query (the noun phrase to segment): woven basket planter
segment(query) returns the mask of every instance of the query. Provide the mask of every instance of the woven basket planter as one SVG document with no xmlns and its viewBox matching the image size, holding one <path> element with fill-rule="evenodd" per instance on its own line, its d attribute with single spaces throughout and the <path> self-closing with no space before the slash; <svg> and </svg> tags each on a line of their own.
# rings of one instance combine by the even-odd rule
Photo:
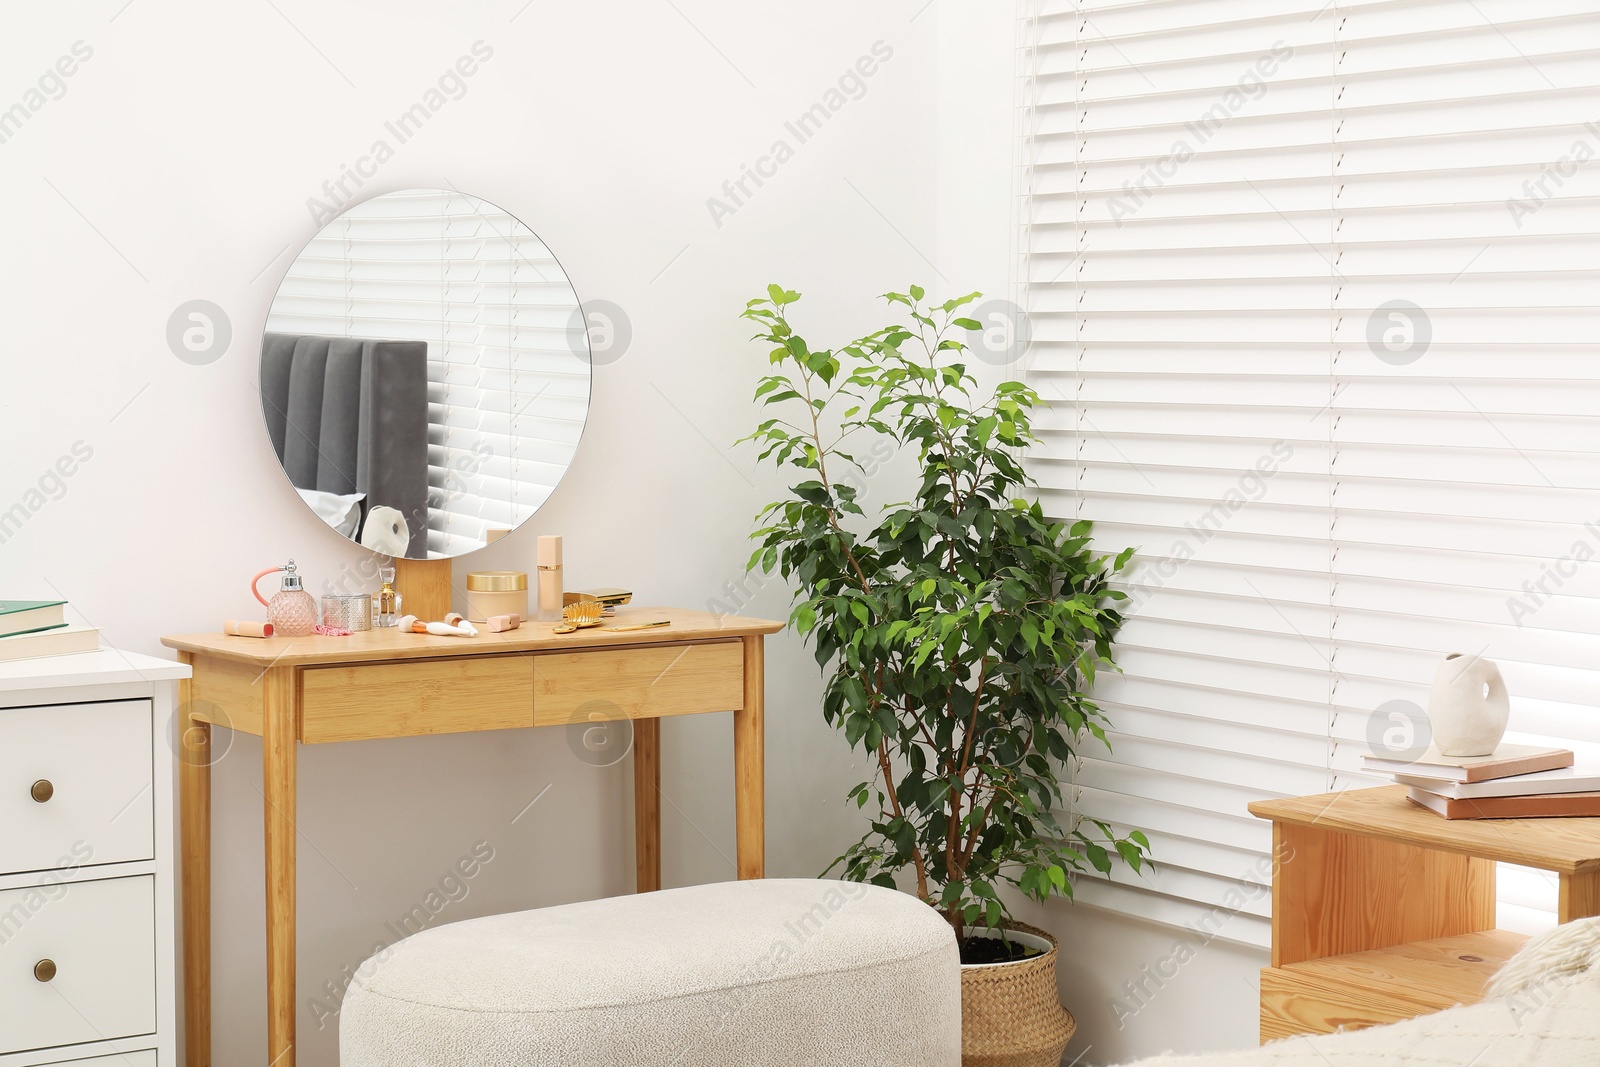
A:
<svg viewBox="0 0 1600 1067">
<path fill-rule="evenodd" d="M 1047 953 L 1020 962 L 962 966 L 962 1067 L 1058 1067 L 1062 1052 L 1077 1027 L 1071 1014 L 1060 1005 L 1056 979 L 1057 941 L 1045 931 L 1025 924 L 1012 922 L 1007 929 L 1011 932 L 1031 935 L 1049 944 Z"/>
</svg>

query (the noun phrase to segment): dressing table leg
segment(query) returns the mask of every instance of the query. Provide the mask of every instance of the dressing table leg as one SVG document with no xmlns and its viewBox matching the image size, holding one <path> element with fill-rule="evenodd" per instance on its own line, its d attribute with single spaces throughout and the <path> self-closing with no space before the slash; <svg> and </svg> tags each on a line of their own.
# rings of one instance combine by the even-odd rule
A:
<svg viewBox="0 0 1600 1067">
<path fill-rule="evenodd" d="M 734 714 L 734 761 L 736 800 L 737 875 L 739 879 L 755 879 L 764 877 L 764 668 L 763 635 L 751 635 L 743 638 L 743 708 Z"/>
<path fill-rule="evenodd" d="M 297 743 L 294 669 L 290 667 L 268 668 L 264 680 L 264 794 L 269 1067 L 293 1067 L 295 1035 L 296 833 L 296 777 Z"/>
<path fill-rule="evenodd" d="M 636 850 L 636 891 L 641 893 L 659 890 L 661 886 L 660 820 L 660 720 L 655 718 L 633 720 L 633 760 Z"/>
<path fill-rule="evenodd" d="M 191 680 L 179 682 L 179 768 L 184 990 L 185 1052 L 187 1067 L 210 1067 L 211 1047 L 210 1016 L 210 878 L 211 724 L 193 717 L 194 706 Z M 193 653 L 179 652 L 180 661 L 193 666 Z"/>
</svg>

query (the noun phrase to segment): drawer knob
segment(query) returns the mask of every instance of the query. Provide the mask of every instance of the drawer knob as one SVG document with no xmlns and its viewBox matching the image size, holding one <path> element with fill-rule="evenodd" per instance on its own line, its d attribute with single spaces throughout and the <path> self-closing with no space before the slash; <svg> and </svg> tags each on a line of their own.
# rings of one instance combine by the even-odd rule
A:
<svg viewBox="0 0 1600 1067">
<path fill-rule="evenodd" d="M 48 983 L 57 975 L 57 965 L 51 959 L 43 959 L 37 962 L 33 970 L 34 976 L 40 983 Z"/>
<path fill-rule="evenodd" d="M 33 800 L 39 803 L 45 803 L 52 799 L 54 792 L 53 784 L 48 779 L 41 779 L 33 783 L 30 791 Z"/>
</svg>

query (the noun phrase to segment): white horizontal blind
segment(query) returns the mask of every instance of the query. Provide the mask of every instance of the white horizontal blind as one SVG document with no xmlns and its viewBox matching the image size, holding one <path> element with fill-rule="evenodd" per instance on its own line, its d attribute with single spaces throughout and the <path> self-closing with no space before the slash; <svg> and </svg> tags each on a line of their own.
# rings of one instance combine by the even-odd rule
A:
<svg viewBox="0 0 1600 1067">
<path fill-rule="evenodd" d="M 1600 503 L 1600 361 L 1600 162 L 1600 12 L 1577 0 L 1528 6 L 1505 0 L 1080 0 L 1027 4 L 1027 216 L 1023 278 L 1033 337 L 1026 374 L 1047 401 L 1045 443 L 1030 459 L 1053 514 L 1094 520 L 1103 547 L 1140 546 L 1116 675 L 1096 688 L 1115 726 L 1112 754 L 1090 750 L 1073 780 L 1076 810 L 1149 831 L 1160 872 L 1082 884 L 1080 898 L 1164 921 L 1222 923 L 1220 937 L 1266 945 L 1269 900 L 1239 886 L 1263 883 L 1271 833 L 1244 809 L 1254 799 L 1376 784 L 1357 773 L 1361 753 L 1417 741 L 1434 665 L 1445 651 L 1481 653 L 1499 661 L 1514 696 L 1513 738 L 1600 743 L 1597 607 Z M 1505 873 L 1501 886 L 1503 924 L 1534 925 L 1553 899 L 1544 877 Z"/>
<path fill-rule="evenodd" d="M 377 197 L 348 211 L 322 230 L 290 268 L 269 316 L 268 330 L 429 342 L 429 555 L 455 555 L 484 545 L 489 527 L 516 527 L 544 502 L 572 459 L 586 416 L 591 378 L 583 327 L 573 330 L 579 302 L 563 270 L 537 236 L 515 218 L 477 198 L 450 191 L 413 191 Z"/>
<path fill-rule="evenodd" d="M 1600 746 L 1600 641 L 1595 613 L 1600 567 L 1574 565 L 1570 583 L 1531 596 L 1523 589 L 1569 553 L 1600 554 L 1600 534 L 1584 528 L 1600 516 L 1600 465 L 1595 434 L 1600 425 L 1600 174 L 1573 157 L 1600 153 L 1600 108 L 1600 13 L 1591 2 L 1548 0 L 1535 5 L 1469 0 L 1455 3 L 1339 5 L 1335 72 L 1334 250 L 1340 272 L 1334 300 L 1336 619 L 1332 652 L 1336 675 L 1333 765 L 1343 786 L 1359 763 L 1369 708 L 1398 697 L 1426 706 L 1425 683 L 1442 651 L 1481 652 L 1500 663 L 1514 699 L 1513 740 L 1570 744 L 1586 759 Z M 1502 867 L 1501 925 L 1530 929 L 1555 901 L 1552 877 Z M 1411 343 L 1402 334 L 1375 359 L 1365 337 L 1374 310 L 1398 298 L 1419 306 Z"/>
</svg>

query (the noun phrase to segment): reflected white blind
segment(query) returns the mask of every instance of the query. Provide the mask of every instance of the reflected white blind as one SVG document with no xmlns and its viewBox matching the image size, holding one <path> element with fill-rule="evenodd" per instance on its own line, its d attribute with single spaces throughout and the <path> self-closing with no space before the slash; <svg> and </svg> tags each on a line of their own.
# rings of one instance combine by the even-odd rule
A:
<svg viewBox="0 0 1600 1067">
<path fill-rule="evenodd" d="M 1071 786 L 1074 810 L 1149 832 L 1158 873 L 1080 882 L 1079 899 L 1162 921 L 1220 925 L 1218 936 L 1264 946 L 1269 940 L 1267 881 L 1270 828 L 1245 812 L 1250 800 L 1373 785 L 1358 773 L 1360 755 L 1425 742 L 1427 689 L 1442 653 L 1481 653 L 1499 662 L 1513 695 L 1512 740 L 1570 743 L 1584 760 L 1600 754 L 1600 360 L 1600 14 L 1590 0 L 1333 0 L 1029 0 L 1023 15 L 1025 230 L 1021 271 L 1033 336 L 1025 374 L 1047 401 L 1045 442 L 1029 459 L 1053 515 L 1093 520 L 1104 549 L 1138 546 L 1116 676 L 1101 676 L 1096 696 L 1113 721 L 1112 753 L 1089 746 Z M 1555 891 L 1541 874 L 1503 873 L 1501 924 L 1529 930 L 1546 921 Z"/>
<path fill-rule="evenodd" d="M 515 218 L 477 198 L 449 191 L 421 191 L 386 195 L 353 208 L 324 228 L 294 263 L 273 304 L 268 330 L 428 342 L 429 371 L 429 554 L 455 555 L 484 545 L 490 527 L 516 527 L 544 502 L 571 460 L 581 434 L 589 397 L 589 365 L 576 297 L 562 269 L 537 236 Z"/>
</svg>

